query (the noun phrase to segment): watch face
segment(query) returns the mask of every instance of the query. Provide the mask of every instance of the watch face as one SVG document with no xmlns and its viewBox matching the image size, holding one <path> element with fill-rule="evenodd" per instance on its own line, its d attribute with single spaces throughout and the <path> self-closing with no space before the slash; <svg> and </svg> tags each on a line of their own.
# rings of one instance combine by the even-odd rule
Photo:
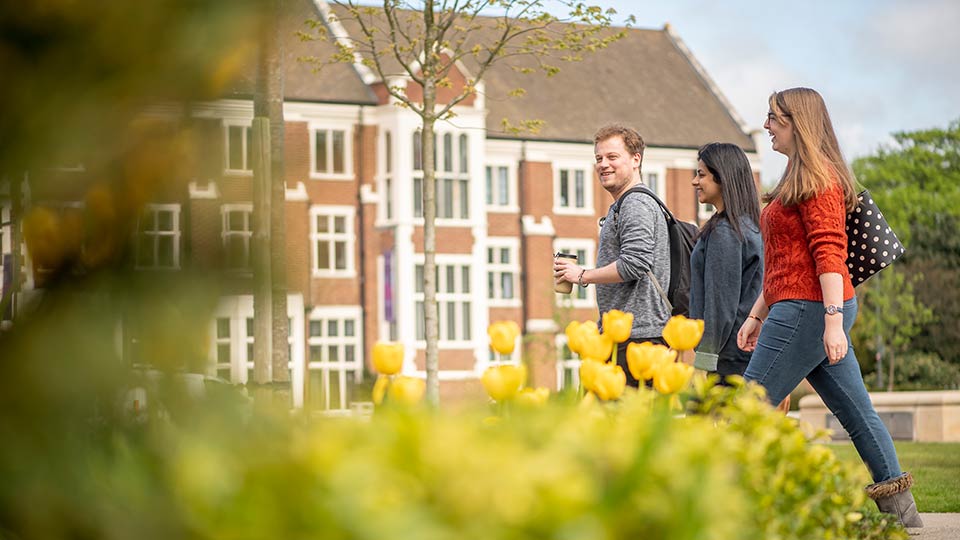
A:
<svg viewBox="0 0 960 540">
<path fill-rule="evenodd" d="M 830 304 L 832 305 L 827 305 L 825 309 L 827 314 L 832 315 L 839 313 L 842 313 L 842 310 L 835 305 Z"/>
</svg>

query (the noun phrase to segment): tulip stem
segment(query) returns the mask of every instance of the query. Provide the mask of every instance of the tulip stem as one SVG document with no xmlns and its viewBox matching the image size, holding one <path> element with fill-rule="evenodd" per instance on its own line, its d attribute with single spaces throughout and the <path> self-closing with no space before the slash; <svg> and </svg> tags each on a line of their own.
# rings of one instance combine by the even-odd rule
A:
<svg viewBox="0 0 960 540">
<path fill-rule="evenodd" d="M 611 354 L 612 363 L 613 365 L 617 365 L 618 346 L 619 344 L 615 342 L 614 342 L 612 350 L 612 356 Z"/>
</svg>

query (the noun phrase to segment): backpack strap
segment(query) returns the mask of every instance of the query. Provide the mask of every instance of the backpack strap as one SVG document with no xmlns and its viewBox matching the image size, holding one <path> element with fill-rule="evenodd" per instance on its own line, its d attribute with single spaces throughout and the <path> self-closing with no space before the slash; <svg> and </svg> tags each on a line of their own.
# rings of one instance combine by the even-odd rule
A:
<svg viewBox="0 0 960 540">
<path fill-rule="evenodd" d="M 653 199 L 660 207 L 668 224 L 678 221 L 672 213 L 657 195 L 644 185 L 639 185 L 629 189 L 614 203 L 614 225 L 617 226 L 619 212 L 623 201 L 630 193 L 644 193 Z"/>
<path fill-rule="evenodd" d="M 647 195 L 654 199 L 660 207 L 668 226 L 677 220 L 656 194 L 643 185 L 639 185 L 629 189 L 614 203 L 614 227 L 618 228 L 619 211 L 623 201 L 630 193 L 642 193 Z M 673 309 L 673 305 L 668 298 L 668 296 L 651 270 L 647 270 L 646 274 L 654 285 L 666 306 L 668 313 L 672 313 Z"/>
</svg>

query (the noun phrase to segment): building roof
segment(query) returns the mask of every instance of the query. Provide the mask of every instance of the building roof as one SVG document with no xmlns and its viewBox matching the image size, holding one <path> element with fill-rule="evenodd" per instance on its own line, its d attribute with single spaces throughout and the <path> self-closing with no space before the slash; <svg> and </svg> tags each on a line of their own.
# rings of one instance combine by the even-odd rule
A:
<svg viewBox="0 0 960 540">
<path fill-rule="evenodd" d="M 280 24 L 283 53 L 284 79 L 284 96 L 287 101 L 321 102 L 375 105 L 379 103 L 371 87 L 364 82 L 353 65 L 340 63 L 330 63 L 317 70 L 317 66 L 303 59 L 312 57 L 325 61 L 335 50 L 332 44 L 328 42 L 301 39 L 300 33 L 316 35 L 307 22 L 321 20 L 322 16 L 313 0 L 286 0 L 284 4 L 284 13 Z M 256 65 L 236 83 L 230 93 L 232 97 L 248 98 L 253 95 L 256 72 Z"/>
<path fill-rule="evenodd" d="M 711 141 L 734 142 L 748 151 L 755 151 L 753 140 L 742 127 L 742 123 L 705 72 L 670 28 L 659 29 L 626 28 L 626 37 L 597 52 L 585 54 L 580 62 L 551 61 L 561 69 L 558 74 L 549 78 L 540 73 L 522 74 L 504 64 L 495 64 L 485 76 L 488 137 L 555 141 L 592 142 L 593 134 L 600 125 L 617 121 L 636 128 L 649 146 L 694 148 Z M 283 32 L 284 37 L 285 93 L 286 100 L 370 104 L 376 104 L 377 100 L 370 86 L 364 83 L 362 68 L 356 64 L 333 64 L 325 66 L 319 74 L 309 65 L 297 59 L 308 56 L 325 59 L 335 50 L 332 42 L 304 41 L 296 36 L 296 31 L 310 31 L 305 20 L 322 18 L 314 0 L 287 1 Z M 516 126 L 523 120 L 542 120 L 544 124 L 538 133 L 510 134 L 502 130 L 504 117 Z M 471 39 L 481 43 L 492 38 L 490 33 L 480 31 L 471 33 Z M 356 29 L 345 16 L 341 21 L 343 31 L 352 36 Z M 508 97 L 508 92 L 520 86 L 527 91 L 524 96 Z M 468 71 L 475 67 L 468 54 L 463 60 Z M 330 5 L 333 12 L 338 13 L 338 6 Z"/>
</svg>

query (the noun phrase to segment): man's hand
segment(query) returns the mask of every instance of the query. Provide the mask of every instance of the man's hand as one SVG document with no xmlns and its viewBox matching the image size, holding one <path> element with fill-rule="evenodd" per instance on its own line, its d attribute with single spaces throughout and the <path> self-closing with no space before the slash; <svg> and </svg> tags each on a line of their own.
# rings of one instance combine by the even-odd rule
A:
<svg viewBox="0 0 960 540">
<path fill-rule="evenodd" d="M 562 258 L 556 258 L 554 261 L 554 268 L 555 282 L 566 281 L 576 284 L 578 283 L 581 273 L 584 269 L 571 260 Z"/>
</svg>

